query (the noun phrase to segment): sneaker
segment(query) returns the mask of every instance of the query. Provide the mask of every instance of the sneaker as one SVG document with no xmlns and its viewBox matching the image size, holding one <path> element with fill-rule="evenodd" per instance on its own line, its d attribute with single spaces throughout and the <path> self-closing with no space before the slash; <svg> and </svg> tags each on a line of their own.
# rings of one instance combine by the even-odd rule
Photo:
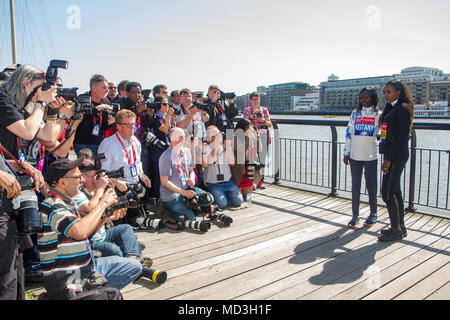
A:
<svg viewBox="0 0 450 320">
<path fill-rule="evenodd" d="M 377 219 L 377 215 L 370 215 L 366 220 L 364 224 L 365 227 L 370 227 L 374 225 L 376 223 Z"/>
<path fill-rule="evenodd" d="M 403 234 L 402 232 L 398 230 L 394 230 L 390 229 L 392 231 L 386 233 L 379 237 L 378 236 L 378 241 L 380 242 L 384 242 L 397 241 L 402 239 L 403 238 Z"/>
<path fill-rule="evenodd" d="M 385 230 L 381 230 L 381 234 L 384 235 L 390 233 L 392 229 L 383 229 Z M 405 227 L 401 227 L 401 229 L 403 237 L 406 237 L 407 235 L 407 231 Z"/>
<path fill-rule="evenodd" d="M 352 220 L 346 225 L 350 228 L 356 228 L 356 226 L 360 220 L 360 219 L 356 217 L 357 218 L 353 217 Z"/>
<path fill-rule="evenodd" d="M 264 185 L 263 181 L 259 181 L 258 186 L 257 184 L 257 189 L 262 189 L 262 190 L 266 189 L 265 185 Z"/>
</svg>

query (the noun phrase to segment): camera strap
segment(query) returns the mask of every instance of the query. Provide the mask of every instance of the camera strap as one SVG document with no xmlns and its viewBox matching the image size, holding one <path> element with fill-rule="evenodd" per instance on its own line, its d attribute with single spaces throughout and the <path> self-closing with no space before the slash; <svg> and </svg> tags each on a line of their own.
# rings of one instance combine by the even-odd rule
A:
<svg viewBox="0 0 450 320">
<path fill-rule="evenodd" d="M 24 161 L 20 161 L 15 158 L 1 143 L 0 146 L 0 150 L 2 151 L 2 155 L 4 151 L 10 158 L 16 162 L 25 173 L 32 177 L 32 175 L 25 167 L 24 169 L 22 162 Z M 12 170 L 12 169 L 8 163 L 8 167 Z M 5 162 L 6 163 L 7 163 L 6 159 Z"/>
<path fill-rule="evenodd" d="M 131 169 L 134 166 L 136 166 L 136 162 L 137 158 L 135 149 L 134 148 L 133 142 L 130 140 L 131 145 L 133 153 L 134 161 L 135 162 L 131 163 L 130 157 L 123 143 L 120 138 L 118 133 L 116 133 L 116 136 L 118 140 L 122 146 L 124 151 L 127 158 L 128 163 Z"/>
</svg>

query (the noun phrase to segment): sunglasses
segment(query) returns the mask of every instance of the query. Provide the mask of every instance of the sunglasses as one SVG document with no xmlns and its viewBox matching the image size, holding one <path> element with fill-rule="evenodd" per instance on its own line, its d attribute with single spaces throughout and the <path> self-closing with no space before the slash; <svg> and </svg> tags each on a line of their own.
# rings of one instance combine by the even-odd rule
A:
<svg viewBox="0 0 450 320">
<path fill-rule="evenodd" d="M 114 86 L 110 86 L 109 89 L 116 89 L 118 88 Z"/>
<path fill-rule="evenodd" d="M 65 176 L 61 178 L 70 178 L 77 179 L 81 179 L 82 175 L 78 175 L 80 176 Z"/>
</svg>

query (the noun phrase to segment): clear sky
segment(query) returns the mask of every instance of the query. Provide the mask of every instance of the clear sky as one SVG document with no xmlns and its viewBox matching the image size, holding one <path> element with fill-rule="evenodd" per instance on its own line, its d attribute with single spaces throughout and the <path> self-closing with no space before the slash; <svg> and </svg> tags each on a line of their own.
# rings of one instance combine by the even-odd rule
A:
<svg viewBox="0 0 450 320">
<path fill-rule="evenodd" d="M 95 73 L 103 74 L 110 80 L 118 82 L 124 79 L 140 82 L 145 89 L 160 83 L 166 84 L 170 90 L 184 88 L 205 91 L 210 84 L 216 83 L 225 91 L 234 91 L 239 94 L 255 91 L 257 86 L 297 81 L 318 85 L 333 73 L 343 79 L 399 73 L 404 68 L 412 66 L 436 67 L 450 74 L 450 0 L 326 0 L 314 1 L 292 0 L 171 0 L 159 1 L 129 0 L 125 1 L 105 0 L 15 0 L 18 62 L 32 64 L 45 71 L 51 58 L 69 60 L 69 70 L 59 72 L 66 86 L 79 86 L 81 91 L 87 90 L 90 76 Z M 9 0 L 0 0 L 0 69 L 12 62 L 9 32 Z"/>
</svg>

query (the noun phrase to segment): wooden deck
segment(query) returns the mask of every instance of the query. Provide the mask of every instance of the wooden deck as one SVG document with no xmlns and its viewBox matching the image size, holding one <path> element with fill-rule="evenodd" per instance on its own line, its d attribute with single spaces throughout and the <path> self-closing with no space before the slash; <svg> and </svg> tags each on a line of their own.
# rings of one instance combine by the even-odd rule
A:
<svg viewBox="0 0 450 320">
<path fill-rule="evenodd" d="M 356 232 L 345 227 L 351 216 L 351 201 L 270 185 L 266 190 L 255 193 L 252 207 L 227 212 L 235 221 L 229 228 L 221 228 L 215 225 L 205 234 L 189 231 L 175 231 L 164 229 L 158 232 L 138 233 L 138 239 L 144 242 L 147 247 L 144 254 L 153 258 L 155 268 L 168 271 L 168 279 L 165 284 L 157 286 L 147 280 L 141 280 L 123 289 L 124 299 L 210 299 L 247 299 L 430 299 L 450 299 L 449 220 L 417 214 L 408 214 L 405 218 L 409 236 L 401 241 L 386 244 L 377 242 L 379 231 L 390 225 L 385 207 L 379 207 L 379 223 L 370 228 L 363 228 L 361 218 L 360 228 Z M 364 219 L 368 214 L 368 205 L 362 205 L 361 214 Z"/>
<path fill-rule="evenodd" d="M 450 299 L 449 220 L 420 214 L 408 214 L 405 218 L 409 236 L 401 241 L 390 243 L 377 243 L 380 230 L 389 226 L 388 214 L 384 207 L 379 207 L 379 222 L 369 229 L 361 226 L 368 213 L 368 205 L 362 205 L 360 228 L 354 231 L 345 227 L 351 216 L 351 201 L 277 186 L 268 186 L 266 190 L 258 191 L 254 194 L 252 207 L 227 212 L 235 221 L 228 229 L 213 225 L 207 233 L 163 229 L 158 232 L 137 232 L 138 239 L 146 244 L 144 255 L 154 258 L 154 268 L 168 271 L 168 281 L 160 287 L 145 279 L 141 279 L 122 290 L 125 300 L 157 300 L 164 299 L 189 300 L 244 299 L 248 300 L 277 299 L 320 299 Z"/>
</svg>

